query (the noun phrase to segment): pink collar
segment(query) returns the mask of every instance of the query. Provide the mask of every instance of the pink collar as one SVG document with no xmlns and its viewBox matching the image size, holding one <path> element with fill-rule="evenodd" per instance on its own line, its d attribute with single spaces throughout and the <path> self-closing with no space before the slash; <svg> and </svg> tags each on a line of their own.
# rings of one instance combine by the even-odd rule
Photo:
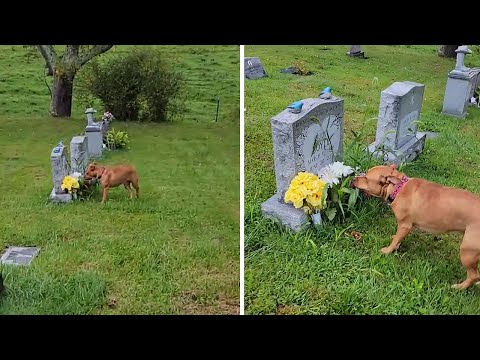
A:
<svg viewBox="0 0 480 360">
<path fill-rule="evenodd" d="M 392 193 L 390 194 L 389 199 L 392 203 L 393 202 L 400 191 L 403 187 L 409 180 L 409 179 L 407 176 L 403 176 L 400 183 L 396 185 Z"/>
</svg>

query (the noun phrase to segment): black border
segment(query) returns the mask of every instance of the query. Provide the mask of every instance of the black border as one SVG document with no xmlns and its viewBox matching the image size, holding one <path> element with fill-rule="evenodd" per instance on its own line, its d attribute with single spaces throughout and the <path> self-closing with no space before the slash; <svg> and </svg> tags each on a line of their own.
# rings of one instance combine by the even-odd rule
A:
<svg viewBox="0 0 480 360">
<path fill-rule="evenodd" d="M 442 8 L 440 4 L 420 8 L 420 3 L 402 2 L 385 3 L 324 1 L 312 3 L 286 3 L 280 2 L 264 4 L 258 1 L 250 2 L 244 0 L 231 2 L 166 2 L 145 4 L 137 1 L 129 6 L 116 3 L 112 5 L 99 2 L 93 3 L 40 3 L 29 5 L 26 13 L 24 3 L 18 11 L 13 7 L 6 11 L 0 24 L 0 43 L 5 45 L 47 43 L 51 44 L 82 43 L 98 44 L 103 43 L 125 44 L 206 45 L 247 45 L 356 44 L 375 45 L 474 44 L 479 42 L 478 12 L 474 3 L 458 4 L 459 8 Z"/>
</svg>

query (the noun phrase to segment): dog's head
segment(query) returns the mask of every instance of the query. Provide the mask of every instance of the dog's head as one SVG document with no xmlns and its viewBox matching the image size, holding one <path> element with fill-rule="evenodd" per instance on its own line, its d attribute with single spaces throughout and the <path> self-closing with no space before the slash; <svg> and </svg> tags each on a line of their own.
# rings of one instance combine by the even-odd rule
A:
<svg viewBox="0 0 480 360">
<path fill-rule="evenodd" d="M 87 168 L 84 175 L 85 180 L 90 180 L 100 177 L 103 171 L 105 169 L 94 162 L 92 163 L 90 163 Z"/>
<path fill-rule="evenodd" d="M 396 165 L 392 164 L 387 166 L 376 166 L 368 170 L 366 174 L 360 176 L 356 176 L 352 182 L 352 186 L 358 188 L 368 195 L 376 197 L 381 197 L 386 199 L 390 194 L 393 189 L 393 186 L 401 183 L 404 174 L 398 171 Z"/>
</svg>

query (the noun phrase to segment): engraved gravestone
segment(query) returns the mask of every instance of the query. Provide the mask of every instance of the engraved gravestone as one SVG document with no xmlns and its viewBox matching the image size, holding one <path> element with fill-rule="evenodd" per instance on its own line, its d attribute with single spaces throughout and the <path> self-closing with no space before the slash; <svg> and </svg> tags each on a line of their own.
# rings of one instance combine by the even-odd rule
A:
<svg viewBox="0 0 480 360">
<path fill-rule="evenodd" d="M 480 68 L 469 68 L 465 67 L 464 62 L 465 56 L 473 52 L 466 46 L 460 46 L 456 51 L 457 55 L 456 64 L 456 68 L 449 73 L 443 103 L 442 114 L 461 118 L 465 118 L 467 111 L 467 107 L 479 83 L 479 78 Z"/>
<path fill-rule="evenodd" d="M 103 126 L 101 122 L 95 122 L 93 115 L 96 111 L 92 108 L 88 108 L 85 112 L 87 120 L 87 125 L 85 131 L 85 133 L 88 139 L 87 143 L 88 147 L 88 158 L 96 157 L 100 157 L 102 155 L 103 145 L 103 135 L 102 128 Z"/>
<path fill-rule="evenodd" d="M 244 60 L 244 73 L 246 78 L 255 80 L 263 77 L 267 77 L 268 75 L 263 66 L 259 58 L 257 57 L 245 57 Z"/>
<path fill-rule="evenodd" d="M 426 133 L 417 133 L 417 126 L 416 122 L 419 118 L 423 100 L 424 90 L 424 85 L 408 81 L 403 82 L 396 82 L 386 89 L 382 91 L 379 108 L 379 112 L 375 142 L 369 146 L 369 151 L 380 156 L 383 154 L 385 163 L 396 163 L 413 161 L 423 150 L 425 143 Z"/>
<path fill-rule="evenodd" d="M 303 210 L 294 208 L 293 205 L 284 203 L 284 195 L 289 186 L 292 179 L 300 172 L 305 171 L 317 174 L 321 168 L 333 162 L 343 160 L 343 139 L 344 127 L 343 116 L 344 112 L 342 99 L 333 96 L 329 99 L 312 98 L 303 100 L 304 104 L 301 113 L 293 113 L 286 109 L 271 119 L 276 185 L 276 194 L 261 205 L 264 216 L 268 218 L 272 218 L 277 220 L 294 231 L 300 230 L 309 220 Z"/>
<path fill-rule="evenodd" d="M 56 147 L 52 149 L 50 157 L 51 159 L 52 173 L 53 183 L 53 187 L 52 191 L 50 195 L 50 200 L 57 202 L 68 202 L 72 200 L 71 195 L 66 193 L 61 189 L 61 185 L 65 176 L 69 175 L 70 171 L 69 165 L 67 161 L 67 153 L 66 148 L 61 141 Z"/>
<path fill-rule="evenodd" d="M 470 91 L 467 97 L 469 99 L 470 99 L 475 96 L 475 92 L 480 88 L 480 68 L 471 68 L 469 72 L 469 78 L 471 78 L 471 82 Z M 474 105 L 474 103 L 468 102 L 469 105 Z"/>
<path fill-rule="evenodd" d="M 0 263 L 8 265 L 30 265 L 32 261 L 39 252 L 39 248 L 35 247 L 9 247 L 4 254 L 0 257 Z"/>
<path fill-rule="evenodd" d="M 89 161 L 88 152 L 88 140 L 87 136 L 76 136 L 72 138 L 70 145 L 71 165 L 72 168 L 71 171 L 74 172 L 84 173 Z"/>
</svg>

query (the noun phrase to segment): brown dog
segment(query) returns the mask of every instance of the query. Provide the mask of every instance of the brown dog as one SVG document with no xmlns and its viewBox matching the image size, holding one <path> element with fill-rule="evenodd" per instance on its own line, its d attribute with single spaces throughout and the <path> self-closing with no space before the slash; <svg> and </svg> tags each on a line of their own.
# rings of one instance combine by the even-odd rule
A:
<svg viewBox="0 0 480 360">
<path fill-rule="evenodd" d="M 417 178 L 409 178 L 403 173 L 397 170 L 395 165 L 372 167 L 364 176 L 356 176 L 351 185 L 364 191 L 368 195 L 381 197 L 390 202 L 397 221 L 397 230 L 390 245 L 381 249 L 382 253 L 389 254 L 398 248 L 402 240 L 406 237 L 413 227 L 432 233 L 460 232 L 464 234 L 460 249 L 460 257 L 462 265 L 467 271 L 467 279 L 461 283 L 452 286 L 459 289 L 467 288 L 480 280 L 480 276 L 477 268 L 480 257 L 480 197 L 468 191 L 444 186 Z"/>
<path fill-rule="evenodd" d="M 132 200 L 133 196 L 133 188 L 135 189 L 136 197 L 139 198 L 139 180 L 137 172 L 133 166 L 129 165 L 107 166 L 102 166 L 95 163 L 89 164 L 85 173 L 85 180 L 98 179 L 103 188 L 102 205 L 104 205 L 106 201 L 108 192 L 110 188 L 119 186 L 123 184 L 129 193 Z"/>
</svg>

